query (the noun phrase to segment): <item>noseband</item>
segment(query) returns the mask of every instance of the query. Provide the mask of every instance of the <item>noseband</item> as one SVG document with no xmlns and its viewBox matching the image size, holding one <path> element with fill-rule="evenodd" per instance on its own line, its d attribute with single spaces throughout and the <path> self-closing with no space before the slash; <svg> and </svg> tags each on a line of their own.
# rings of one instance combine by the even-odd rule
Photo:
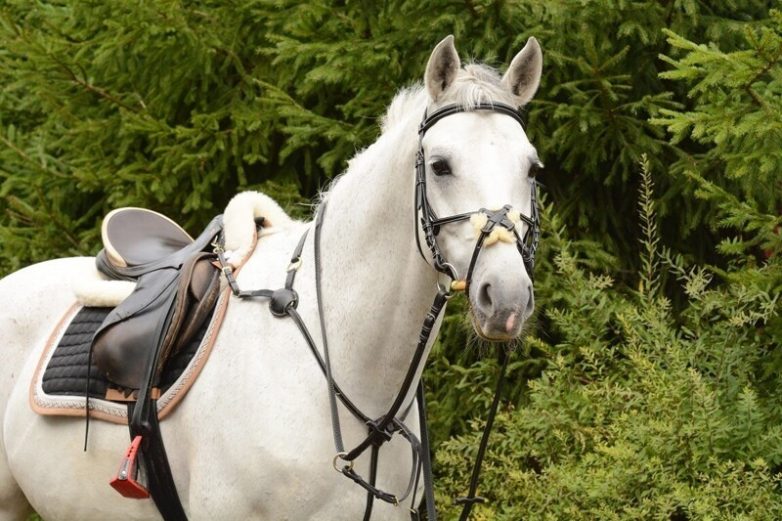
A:
<svg viewBox="0 0 782 521">
<path fill-rule="evenodd" d="M 537 185 L 533 176 L 529 178 L 531 190 L 531 216 L 526 216 L 519 212 L 514 212 L 510 203 L 501 208 L 492 210 L 483 209 L 439 218 L 429 202 L 427 194 L 426 166 L 423 139 L 427 131 L 439 121 L 448 116 L 462 112 L 489 111 L 500 113 L 512 117 L 524 128 L 523 120 L 517 110 L 510 106 L 500 103 L 481 103 L 472 108 L 468 109 L 460 105 L 450 105 L 440 108 L 429 115 L 425 114 L 418 130 L 419 138 L 419 146 L 416 158 L 416 187 L 415 191 L 416 239 L 419 251 L 426 261 L 426 257 L 421 247 L 420 230 L 423 230 L 426 243 L 431 253 L 433 267 L 439 272 L 451 278 L 451 290 L 468 290 L 476 262 L 486 240 L 498 225 L 504 228 L 513 235 L 527 272 L 532 278 L 539 237 L 539 211 L 536 193 Z M 485 224 L 480 227 L 475 247 L 464 279 L 460 279 L 456 268 L 446 260 L 436 239 L 442 226 L 473 219 L 477 215 L 486 216 Z M 522 222 L 528 226 L 525 232 L 521 233 L 517 224 Z"/>
</svg>

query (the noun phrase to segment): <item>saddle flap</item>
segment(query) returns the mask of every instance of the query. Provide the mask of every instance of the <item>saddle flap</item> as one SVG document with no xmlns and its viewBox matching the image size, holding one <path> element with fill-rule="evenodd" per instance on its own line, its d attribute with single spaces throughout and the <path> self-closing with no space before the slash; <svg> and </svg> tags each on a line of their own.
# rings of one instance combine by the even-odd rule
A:
<svg viewBox="0 0 782 521">
<path fill-rule="evenodd" d="M 96 365 L 110 381 L 127 388 L 136 389 L 140 386 L 148 358 L 159 344 L 162 324 L 166 320 L 175 294 L 178 271 L 171 269 L 157 271 L 147 275 L 140 280 L 134 292 L 108 315 L 93 339 L 93 357 Z"/>
<path fill-rule="evenodd" d="M 219 271 L 212 263 L 215 258 L 214 254 L 203 252 L 197 256 L 190 259 L 182 268 L 182 273 L 170 325 L 163 343 L 163 349 L 159 358 L 158 372 L 162 371 L 164 363 L 174 353 L 189 342 L 199 329 L 214 307 L 219 296 L 220 284 Z"/>
<path fill-rule="evenodd" d="M 188 343 L 198 331 L 215 306 L 220 293 L 220 272 L 212 263 L 213 255 L 204 255 L 194 263 L 192 276 L 188 289 L 188 300 L 190 304 L 187 317 L 180 329 L 174 348 L 175 352 Z"/>
<path fill-rule="evenodd" d="M 214 254 L 203 252 L 188 259 L 180 270 L 162 269 L 148 274 L 141 278 L 134 293 L 110 313 L 96 334 L 93 343 L 93 356 L 96 364 L 109 380 L 123 387 L 135 389 L 140 388 L 149 359 L 157 351 L 155 381 L 160 375 L 168 359 L 183 346 L 189 343 L 214 309 L 220 290 L 219 270 L 212 264 Z"/>
</svg>

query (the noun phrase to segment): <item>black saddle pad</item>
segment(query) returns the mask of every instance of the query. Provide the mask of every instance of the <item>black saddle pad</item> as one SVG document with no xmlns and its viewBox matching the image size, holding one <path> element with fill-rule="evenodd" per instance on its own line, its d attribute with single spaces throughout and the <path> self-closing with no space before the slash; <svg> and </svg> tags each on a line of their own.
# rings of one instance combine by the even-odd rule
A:
<svg viewBox="0 0 782 521">
<path fill-rule="evenodd" d="M 107 390 L 112 384 L 103 376 L 94 363 L 88 368 L 89 351 L 93 336 L 112 308 L 96 307 L 83 307 L 76 315 L 68 326 L 49 360 L 42 379 L 42 387 L 44 392 L 51 395 L 84 396 L 87 385 L 87 377 L 89 373 L 89 397 L 104 399 Z M 169 359 L 162 374 L 160 384 L 161 392 L 165 392 L 181 375 L 197 351 L 211 322 L 211 315 L 204 323 L 199 331 L 186 346 Z"/>
</svg>

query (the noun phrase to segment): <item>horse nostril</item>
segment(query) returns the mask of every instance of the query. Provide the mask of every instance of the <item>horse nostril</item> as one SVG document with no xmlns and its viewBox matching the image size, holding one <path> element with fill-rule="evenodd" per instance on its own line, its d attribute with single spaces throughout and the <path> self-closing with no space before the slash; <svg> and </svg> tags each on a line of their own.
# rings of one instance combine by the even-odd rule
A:
<svg viewBox="0 0 782 521">
<path fill-rule="evenodd" d="M 478 300 L 481 307 L 485 312 L 489 312 L 492 308 L 493 302 L 490 292 L 491 285 L 490 283 L 486 283 L 480 287 L 479 295 Z"/>
</svg>

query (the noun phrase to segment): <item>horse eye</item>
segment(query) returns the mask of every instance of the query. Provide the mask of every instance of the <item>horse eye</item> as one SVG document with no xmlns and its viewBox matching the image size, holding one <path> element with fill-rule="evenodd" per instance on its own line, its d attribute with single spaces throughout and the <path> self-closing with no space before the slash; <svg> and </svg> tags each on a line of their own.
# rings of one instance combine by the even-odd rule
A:
<svg viewBox="0 0 782 521">
<path fill-rule="evenodd" d="M 437 159 L 432 161 L 430 165 L 433 172 L 436 176 L 440 176 L 451 175 L 451 170 L 449 165 L 447 161 L 443 159 Z"/>
</svg>

